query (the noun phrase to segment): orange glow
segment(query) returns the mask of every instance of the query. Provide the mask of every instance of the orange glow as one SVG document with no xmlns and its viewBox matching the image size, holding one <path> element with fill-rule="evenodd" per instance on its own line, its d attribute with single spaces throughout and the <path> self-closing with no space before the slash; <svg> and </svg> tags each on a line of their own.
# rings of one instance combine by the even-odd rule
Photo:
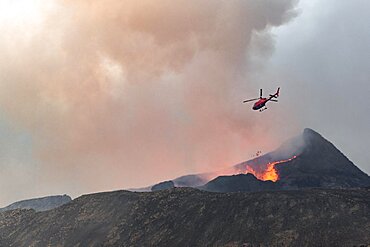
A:
<svg viewBox="0 0 370 247">
<path fill-rule="evenodd" d="M 271 181 L 275 182 L 280 179 L 279 178 L 278 174 L 275 168 L 275 165 L 283 163 L 288 162 L 296 158 L 297 158 L 297 156 L 293 156 L 292 158 L 285 160 L 271 162 L 266 165 L 266 169 L 261 172 L 257 172 L 256 170 L 249 166 L 246 166 L 246 169 L 245 174 L 250 173 L 254 175 L 257 178 L 264 181 L 270 180 Z"/>
</svg>

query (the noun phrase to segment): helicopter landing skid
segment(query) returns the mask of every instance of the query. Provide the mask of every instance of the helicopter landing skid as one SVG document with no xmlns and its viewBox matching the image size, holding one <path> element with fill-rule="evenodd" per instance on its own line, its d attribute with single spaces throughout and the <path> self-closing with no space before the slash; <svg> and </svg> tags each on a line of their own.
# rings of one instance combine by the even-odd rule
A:
<svg viewBox="0 0 370 247">
<path fill-rule="evenodd" d="M 268 109 L 267 107 L 263 108 L 258 111 L 262 112 Z"/>
</svg>

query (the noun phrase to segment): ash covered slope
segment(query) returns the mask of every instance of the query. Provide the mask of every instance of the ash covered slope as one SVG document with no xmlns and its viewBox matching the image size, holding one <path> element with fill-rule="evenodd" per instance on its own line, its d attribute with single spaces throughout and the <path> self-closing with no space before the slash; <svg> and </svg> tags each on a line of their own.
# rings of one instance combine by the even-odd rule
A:
<svg viewBox="0 0 370 247">
<path fill-rule="evenodd" d="M 302 136 L 304 143 L 303 149 L 302 150 L 296 159 L 286 163 L 275 165 L 279 175 L 279 179 L 278 183 L 284 188 L 322 187 L 329 188 L 346 188 L 370 186 L 370 177 L 356 166 L 342 153 L 331 143 L 316 132 L 310 129 L 305 129 Z"/>
<path fill-rule="evenodd" d="M 72 201 L 71 197 L 67 195 L 59 195 L 55 196 L 50 196 L 39 198 L 24 200 L 13 203 L 6 207 L 2 208 L 0 208 L 0 212 L 17 209 L 33 209 L 36 211 L 44 211 L 52 209 L 60 206 Z"/>
<path fill-rule="evenodd" d="M 56 209 L 37 213 L 32 210 L 17 210 L 0 213 L 0 246 L 158 246 L 240 246 L 244 244 L 270 246 L 352 246 L 370 243 L 370 189 L 340 190 L 312 190 L 248 193 L 213 193 L 187 188 L 178 188 L 150 193 L 136 193 L 124 191 L 86 195 L 76 199 L 70 203 Z"/>
</svg>

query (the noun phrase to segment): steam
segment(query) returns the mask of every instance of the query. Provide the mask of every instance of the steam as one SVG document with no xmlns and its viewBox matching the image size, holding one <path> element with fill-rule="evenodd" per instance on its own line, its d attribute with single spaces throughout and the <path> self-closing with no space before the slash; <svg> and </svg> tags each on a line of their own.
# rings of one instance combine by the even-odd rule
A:
<svg viewBox="0 0 370 247">
<path fill-rule="evenodd" d="M 0 64 L 0 111 L 17 131 L 27 133 L 32 141 L 32 162 L 37 164 L 37 182 L 31 181 L 28 189 L 39 188 L 30 194 L 68 193 L 75 195 L 84 192 L 146 185 L 154 182 L 188 173 L 214 169 L 245 159 L 247 150 L 255 146 L 269 148 L 280 142 L 272 140 L 275 134 L 272 124 L 259 117 L 252 117 L 248 107 L 239 103 L 247 96 L 256 95 L 258 88 L 257 83 L 249 80 L 248 74 L 256 57 L 264 57 L 272 51 L 273 41 L 269 34 L 270 27 L 282 25 L 295 15 L 293 0 L 235 1 L 192 0 L 126 1 L 113 0 L 101 1 L 74 1 L 66 0 L 53 2 L 43 13 L 42 21 L 26 26 L 27 24 L 0 26 L 3 36 L 0 42 L 1 57 Z"/>
</svg>

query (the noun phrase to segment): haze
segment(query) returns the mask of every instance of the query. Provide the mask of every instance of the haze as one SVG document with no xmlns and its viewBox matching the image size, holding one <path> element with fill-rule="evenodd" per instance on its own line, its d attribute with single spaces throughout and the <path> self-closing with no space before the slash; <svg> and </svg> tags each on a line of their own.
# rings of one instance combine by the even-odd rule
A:
<svg viewBox="0 0 370 247">
<path fill-rule="evenodd" d="M 332 141 L 364 171 L 370 173 L 368 146 L 370 145 L 368 96 L 370 92 L 369 12 L 370 2 L 364 0 L 344 1 L 280 0 L 250 1 L 176 0 L 140 1 L 34 0 L 14 1 L 0 0 L 0 117 L 0 205 L 4 206 L 16 200 L 54 194 L 66 194 L 77 196 L 83 193 L 144 186 L 186 174 L 216 170 L 247 160 L 257 151 L 269 152 L 287 139 L 300 133 L 304 127 L 313 128 Z M 240 103 L 245 99 L 257 96 L 259 88 L 263 88 L 266 94 L 275 91 L 279 85 L 282 89 L 278 105 L 271 103 L 264 113 L 253 112 L 250 105 Z"/>
</svg>

